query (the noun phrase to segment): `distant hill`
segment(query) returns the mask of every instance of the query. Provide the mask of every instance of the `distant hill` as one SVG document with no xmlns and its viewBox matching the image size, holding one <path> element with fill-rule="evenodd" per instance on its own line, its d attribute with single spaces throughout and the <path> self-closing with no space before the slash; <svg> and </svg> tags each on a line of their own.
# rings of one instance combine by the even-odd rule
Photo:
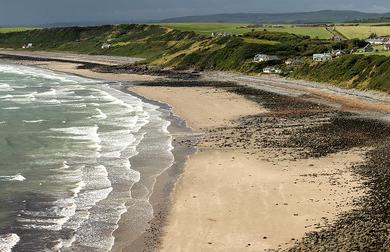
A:
<svg viewBox="0 0 390 252">
<path fill-rule="evenodd" d="M 374 19 L 379 19 L 383 17 L 390 17 L 390 13 L 366 13 L 355 11 L 344 11 L 325 10 L 321 11 L 292 13 L 276 13 L 272 14 L 262 13 L 246 13 L 224 14 L 207 15 L 197 16 L 189 16 L 172 18 L 161 20 L 162 23 L 193 23 L 198 22 L 209 23 L 213 22 L 238 23 L 275 23 L 282 24 L 293 23 L 297 24 L 316 23 L 323 23 L 344 22 L 357 20 Z"/>
</svg>

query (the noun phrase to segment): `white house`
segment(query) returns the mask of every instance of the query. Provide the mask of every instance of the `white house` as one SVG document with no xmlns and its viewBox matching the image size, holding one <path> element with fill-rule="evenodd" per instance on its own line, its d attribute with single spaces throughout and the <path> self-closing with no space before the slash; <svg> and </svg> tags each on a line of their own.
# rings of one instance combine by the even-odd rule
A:
<svg viewBox="0 0 390 252">
<path fill-rule="evenodd" d="M 267 67 L 263 68 L 263 73 L 270 74 L 281 74 L 282 72 L 282 70 L 278 67 L 272 66 Z"/>
<path fill-rule="evenodd" d="M 111 48 L 111 44 L 105 43 L 103 43 L 101 47 L 101 49 L 107 49 Z"/>
<path fill-rule="evenodd" d="M 265 62 L 275 60 L 279 60 L 279 57 L 274 55 L 258 54 L 256 55 L 255 56 L 253 61 L 257 63 Z"/>
<path fill-rule="evenodd" d="M 313 60 L 318 62 L 322 62 L 327 61 L 332 59 L 332 55 L 329 53 L 322 53 L 320 54 L 313 54 Z"/>
</svg>

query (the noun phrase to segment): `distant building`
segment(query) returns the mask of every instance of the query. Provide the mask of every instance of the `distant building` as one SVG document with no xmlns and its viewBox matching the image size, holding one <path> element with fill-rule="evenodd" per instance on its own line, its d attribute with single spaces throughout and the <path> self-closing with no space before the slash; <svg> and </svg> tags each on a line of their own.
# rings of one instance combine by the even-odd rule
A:
<svg viewBox="0 0 390 252">
<path fill-rule="evenodd" d="M 327 61 L 332 59 L 332 54 L 328 53 L 322 53 L 320 54 L 313 54 L 313 60 L 318 62 L 322 62 Z"/>
<path fill-rule="evenodd" d="M 267 67 L 263 68 L 263 73 L 270 74 L 282 74 L 282 70 L 278 67 L 272 66 Z"/>
<path fill-rule="evenodd" d="M 101 47 L 101 49 L 107 49 L 111 48 L 111 44 L 105 43 L 103 43 Z"/>
<path fill-rule="evenodd" d="M 374 38 L 368 39 L 365 41 L 372 45 L 384 45 L 385 43 L 390 41 L 390 37 L 377 37 L 379 38 Z"/>
<path fill-rule="evenodd" d="M 257 63 L 265 62 L 275 60 L 279 60 L 279 57 L 274 55 L 258 54 L 256 55 L 255 56 L 253 61 Z"/>
<path fill-rule="evenodd" d="M 214 37 L 223 37 L 232 36 L 232 34 L 228 32 L 212 32 L 211 36 Z"/>
</svg>

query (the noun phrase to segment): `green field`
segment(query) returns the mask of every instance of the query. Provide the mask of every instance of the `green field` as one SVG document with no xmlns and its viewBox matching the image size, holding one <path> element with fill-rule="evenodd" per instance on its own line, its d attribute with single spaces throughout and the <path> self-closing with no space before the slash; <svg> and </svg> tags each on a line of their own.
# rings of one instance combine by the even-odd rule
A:
<svg viewBox="0 0 390 252">
<path fill-rule="evenodd" d="M 166 23 L 164 24 L 160 24 L 164 27 L 186 31 L 193 31 L 199 34 L 206 35 L 211 35 L 212 32 L 229 32 L 233 34 L 239 35 L 253 31 L 252 28 L 246 28 L 247 24 L 227 23 Z M 329 39 L 331 35 L 325 28 L 321 27 L 297 27 L 289 25 L 290 26 L 285 26 L 276 28 L 274 27 L 267 27 L 255 28 L 256 31 L 265 29 L 269 31 L 284 32 L 292 33 L 293 34 L 310 36 L 312 38 Z"/>
<path fill-rule="evenodd" d="M 230 32 L 230 33 L 238 35 L 246 33 L 251 32 L 252 28 L 244 28 L 247 24 L 225 23 L 163 23 L 165 24 L 160 24 L 161 26 L 169 28 L 174 29 L 185 31 L 193 31 L 199 34 L 206 35 L 211 35 L 212 32 Z"/>
<path fill-rule="evenodd" d="M 12 28 L 1 28 L 0 26 L 0 33 L 16 32 L 19 32 L 28 30 L 37 29 L 35 28 L 26 28 L 22 27 Z"/>
<path fill-rule="evenodd" d="M 378 26 L 364 25 L 360 25 L 358 26 L 336 26 L 337 31 L 338 31 L 348 38 L 351 39 L 355 38 L 364 39 L 368 38 L 373 32 L 379 36 L 383 36 L 390 35 L 390 26 Z"/>
<path fill-rule="evenodd" d="M 274 32 L 286 32 L 295 34 L 300 35 L 310 36 L 311 38 L 328 39 L 331 37 L 331 33 L 327 31 L 324 27 L 301 27 L 287 26 L 283 26 L 285 27 L 271 28 L 273 27 L 268 28 L 264 28 L 269 31 Z"/>
</svg>

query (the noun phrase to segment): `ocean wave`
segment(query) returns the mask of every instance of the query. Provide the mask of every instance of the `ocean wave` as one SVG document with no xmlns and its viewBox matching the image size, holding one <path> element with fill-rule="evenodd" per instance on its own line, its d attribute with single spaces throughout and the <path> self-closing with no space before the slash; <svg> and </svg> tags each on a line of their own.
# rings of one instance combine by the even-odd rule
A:
<svg viewBox="0 0 390 252">
<path fill-rule="evenodd" d="M 33 77 L 46 79 L 55 80 L 62 82 L 69 83 L 95 83 L 99 81 L 76 76 L 67 74 L 58 73 L 50 70 L 33 67 L 17 65 L 6 65 L 0 64 L 0 72 Z M 1 90 L 1 85 L 0 88 Z"/>
<path fill-rule="evenodd" d="M 16 174 L 18 175 L 8 176 L 0 176 L 0 181 L 22 181 L 26 180 L 26 178 L 20 174 Z"/>
<path fill-rule="evenodd" d="M 6 107 L 1 109 L 5 110 L 18 110 L 21 108 L 19 107 Z"/>
<path fill-rule="evenodd" d="M 11 85 L 4 83 L 0 83 L 0 91 L 5 92 L 14 91 L 14 89 L 9 86 Z"/>
<path fill-rule="evenodd" d="M 9 233 L 11 234 L 0 235 L 0 251 L 3 252 L 11 252 L 13 247 L 18 244 L 19 240 L 20 242 L 20 238 L 17 234 L 13 233 Z"/>
<path fill-rule="evenodd" d="M 95 110 L 100 114 L 93 116 L 92 117 L 92 118 L 105 119 L 107 119 L 108 116 L 104 113 L 103 113 L 101 109 L 96 108 Z"/>
<path fill-rule="evenodd" d="M 32 124 L 37 123 L 44 122 L 47 120 L 21 120 L 25 123 L 30 123 Z"/>
</svg>

